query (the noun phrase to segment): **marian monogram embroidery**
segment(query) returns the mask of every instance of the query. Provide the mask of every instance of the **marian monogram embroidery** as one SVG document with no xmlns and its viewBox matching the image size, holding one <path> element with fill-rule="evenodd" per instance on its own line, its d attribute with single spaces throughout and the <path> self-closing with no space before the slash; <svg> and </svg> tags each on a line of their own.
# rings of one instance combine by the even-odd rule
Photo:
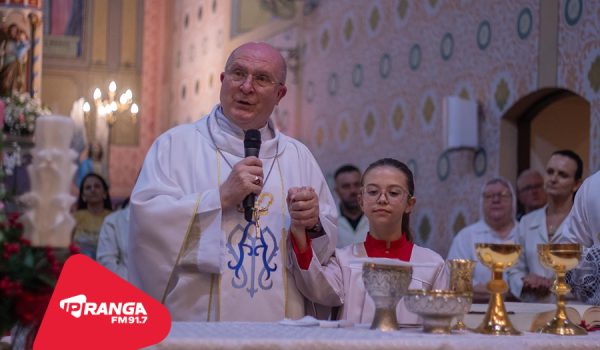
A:
<svg viewBox="0 0 600 350">
<path fill-rule="evenodd" d="M 244 228 L 238 224 L 229 235 L 226 246 L 233 259 L 228 262 L 227 267 L 234 272 L 234 276 L 231 282 L 233 287 L 238 289 L 245 288 L 251 297 L 261 289 L 268 290 L 272 288 L 273 284 L 271 277 L 271 272 L 277 271 L 277 264 L 273 262 L 279 251 L 279 247 L 275 236 L 269 226 L 262 228 L 253 221 L 247 223 Z M 273 200 L 272 194 L 268 193 L 261 193 L 256 203 L 256 207 L 260 209 L 260 216 L 267 215 Z M 260 234 L 256 234 L 257 227 L 260 231 Z M 256 231 L 253 236 L 250 231 Z M 244 264 L 249 258 L 249 263 Z"/>
</svg>

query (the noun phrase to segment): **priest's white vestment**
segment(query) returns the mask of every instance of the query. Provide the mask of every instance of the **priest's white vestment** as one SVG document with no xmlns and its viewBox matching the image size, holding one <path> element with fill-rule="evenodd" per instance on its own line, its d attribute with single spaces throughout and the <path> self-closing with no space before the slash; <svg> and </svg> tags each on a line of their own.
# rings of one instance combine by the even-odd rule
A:
<svg viewBox="0 0 600 350">
<path fill-rule="evenodd" d="M 563 240 L 569 242 L 580 243 L 583 247 L 588 248 L 594 245 L 600 245 L 600 171 L 598 171 L 587 178 L 580 187 L 576 193 L 573 206 L 569 215 L 565 221 L 565 230 L 563 234 Z"/>
<path fill-rule="evenodd" d="M 243 131 L 227 120 L 218 104 L 209 115 L 192 124 L 181 125 L 173 128 L 157 138 L 148 153 L 131 197 L 131 228 L 129 246 L 129 274 L 131 282 L 156 299 L 164 303 L 174 321 L 275 321 L 285 318 L 298 318 L 304 316 L 304 298 L 298 290 L 286 267 L 287 250 L 291 249 L 288 238 L 290 219 L 286 202 L 289 187 L 312 186 L 319 197 L 320 221 L 327 234 L 313 240 L 316 254 L 321 261 L 326 262 L 335 249 L 337 210 L 332 196 L 316 160 L 303 144 L 277 131 L 271 121 L 261 130 L 262 142 L 259 155 L 263 168 L 263 189 L 256 202 L 263 210 L 260 218 L 261 234 L 257 236 L 253 224 L 246 223 L 243 212 L 236 209 L 221 210 L 219 186 L 226 180 L 234 165 L 244 157 Z"/>
</svg>

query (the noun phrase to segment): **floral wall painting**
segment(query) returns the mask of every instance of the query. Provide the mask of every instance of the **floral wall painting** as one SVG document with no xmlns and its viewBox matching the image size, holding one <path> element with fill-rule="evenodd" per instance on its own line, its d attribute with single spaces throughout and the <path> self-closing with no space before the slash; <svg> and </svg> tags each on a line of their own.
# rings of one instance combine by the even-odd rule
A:
<svg viewBox="0 0 600 350">
<path fill-rule="evenodd" d="M 44 24 L 44 55 L 49 56 L 63 58 L 80 58 L 82 55 L 82 40 L 83 36 L 84 8 L 83 0 L 47 0 L 43 2 Z"/>
</svg>

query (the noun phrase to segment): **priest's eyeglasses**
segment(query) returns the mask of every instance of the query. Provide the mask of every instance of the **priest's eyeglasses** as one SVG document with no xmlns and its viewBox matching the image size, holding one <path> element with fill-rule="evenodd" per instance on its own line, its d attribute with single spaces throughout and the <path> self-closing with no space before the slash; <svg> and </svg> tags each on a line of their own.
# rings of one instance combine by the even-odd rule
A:
<svg viewBox="0 0 600 350">
<path fill-rule="evenodd" d="M 257 86 L 264 88 L 274 85 L 283 85 L 283 83 L 276 81 L 268 75 L 263 73 L 250 73 L 245 70 L 237 68 L 224 72 L 233 82 L 241 85 L 246 82 L 249 76 L 251 76 L 251 82 L 255 88 Z"/>
</svg>

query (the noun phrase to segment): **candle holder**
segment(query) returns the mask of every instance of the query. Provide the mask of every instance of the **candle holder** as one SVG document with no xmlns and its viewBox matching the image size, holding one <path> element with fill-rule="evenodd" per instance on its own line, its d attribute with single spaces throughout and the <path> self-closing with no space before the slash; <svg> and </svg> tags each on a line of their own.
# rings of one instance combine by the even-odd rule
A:
<svg viewBox="0 0 600 350">
<path fill-rule="evenodd" d="M 538 256 L 541 263 L 546 267 L 554 270 L 556 277 L 551 291 L 557 295 L 557 306 L 556 313 L 553 319 L 544 326 L 538 329 L 538 332 L 559 335 L 587 335 L 587 331 L 581 327 L 578 326 L 569 320 L 566 313 L 566 308 L 565 295 L 569 293 L 571 289 L 565 281 L 565 276 L 567 271 L 577 266 L 581 257 L 582 249 L 580 244 L 566 243 L 568 244 L 538 244 Z"/>
<path fill-rule="evenodd" d="M 487 287 L 491 294 L 488 309 L 482 322 L 474 332 L 491 335 L 521 335 L 521 332 L 517 331 L 509 320 L 502 297 L 502 295 L 508 291 L 508 284 L 503 279 L 503 271 L 514 264 L 518 259 L 521 252 L 521 246 L 517 244 L 501 244 L 477 243 L 475 246 L 479 259 L 483 264 L 492 270 L 492 279 L 488 282 Z"/>
</svg>

